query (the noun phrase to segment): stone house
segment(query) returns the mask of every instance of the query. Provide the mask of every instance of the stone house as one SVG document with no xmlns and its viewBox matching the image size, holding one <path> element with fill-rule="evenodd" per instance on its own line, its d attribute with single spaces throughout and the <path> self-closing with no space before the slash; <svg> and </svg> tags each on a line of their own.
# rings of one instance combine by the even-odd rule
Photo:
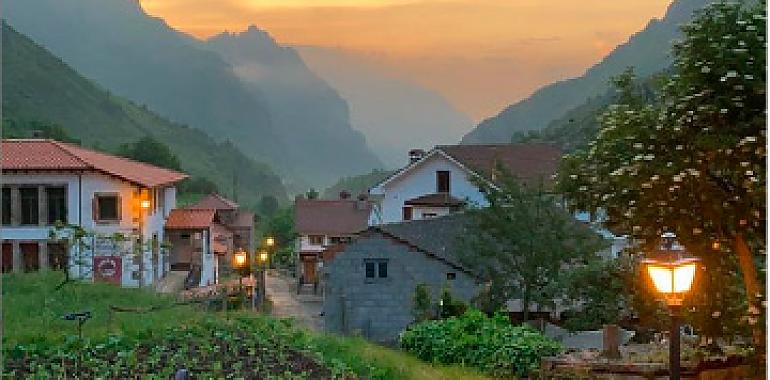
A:
<svg viewBox="0 0 770 380">
<path fill-rule="evenodd" d="M 49 139 L 2 139 L 2 228 L 0 234 L 2 241 L 2 270 L 16 272 L 52 269 L 69 270 L 72 277 L 88 280 L 113 282 L 127 287 L 152 284 L 165 276 L 168 269 L 168 257 L 161 243 L 165 240 L 164 226 L 169 215 L 176 206 L 176 183 L 188 177 L 183 173 Z M 91 234 L 80 243 L 69 247 L 57 239 L 52 239 L 51 233 L 56 222 L 81 227 Z M 114 238 L 117 234 L 126 237 L 125 241 L 117 242 Z M 138 255 L 134 249 L 141 240 L 142 244 Z"/>
<path fill-rule="evenodd" d="M 326 331 L 343 334 L 360 334 L 370 340 L 391 344 L 396 341 L 400 332 L 413 322 L 412 299 L 415 289 L 420 284 L 427 284 L 436 300 L 444 287 L 448 287 L 453 296 L 468 303 L 480 291 L 481 285 L 477 278 L 460 264 L 458 257 L 461 249 L 459 237 L 463 236 L 467 219 L 463 214 L 455 214 L 450 216 L 372 226 L 337 251 L 334 258 L 324 266 L 324 293 L 323 312 Z"/>
</svg>

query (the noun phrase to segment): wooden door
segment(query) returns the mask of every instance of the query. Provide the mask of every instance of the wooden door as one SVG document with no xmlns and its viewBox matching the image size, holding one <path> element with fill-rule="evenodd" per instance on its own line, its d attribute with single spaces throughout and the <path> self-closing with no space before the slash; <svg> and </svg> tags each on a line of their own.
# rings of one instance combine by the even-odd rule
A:
<svg viewBox="0 0 770 380">
<path fill-rule="evenodd" d="M 13 262 L 13 252 L 12 254 L 13 249 L 11 243 L 2 243 L 2 273 L 12 272 Z"/>
<path fill-rule="evenodd" d="M 37 271 L 39 268 L 39 247 L 38 243 L 22 243 L 20 245 L 22 257 L 24 271 L 27 272 Z"/>
<path fill-rule="evenodd" d="M 316 260 L 304 260 L 303 263 L 304 283 L 315 283 L 317 279 L 316 272 Z"/>
</svg>

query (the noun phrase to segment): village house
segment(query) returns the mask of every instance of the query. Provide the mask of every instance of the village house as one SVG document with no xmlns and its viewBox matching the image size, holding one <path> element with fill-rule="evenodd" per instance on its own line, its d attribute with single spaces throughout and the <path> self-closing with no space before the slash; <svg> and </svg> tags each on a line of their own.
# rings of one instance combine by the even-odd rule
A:
<svg viewBox="0 0 770 380">
<path fill-rule="evenodd" d="M 474 181 L 495 182 L 499 173 L 496 173 L 498 163 L 505 170 L 516 178 L 529 182 L 548 181 L 556 171 L 562 154 L 561 150 L 549 144 L 499 144 L 495 145 L 453 145 L 437 146 L 428 152 L 416 149 L 409 152 L 409 164 L 370 189 L 369 193 L 375 203 L 370 223 L 375 225 L 430 218 L 449 214 L 470 206 L 484 207 L 486 203 L 484 195 Z"/>
<path fill-rule="evenodd" d="M 443 289 L 447 286 L 453 297 L 468 303 L 481 289 L 481 284 L 474 274 L 462 266 L 459 259 L 461 247 L 460 239 L 465 233 L 467 219 L 463 213 L 449 216 L 371 226 L 354 240 L 340 248 L 331 262 L 324 266 L 324 299 L 323 308 L 324 324 L 327 331 L 343 334 L 360 334 L 370 340 L 386 343 L 393 343 L 401 332 L 414 320 L 412 298 L 418 284 L 428 285 L 435 303 Z"/>
<path fill-rule="evenodd" d="M 553 145 L 542 143 L 524 143 L 518 144 L 462 145 L 449 145 L 437 146 L 428 152 L 416 149 L 409 152 L 409 164 L 370 189 L 369 193 L 374 204 L 369 225 L 376 225 L 437 217 L 460 211 L 467 207 L 486 207 L 486 199 L 475 181 L 483 181 L 494 186 L 500 175 L 498 166 L 521 182 L 531 185 L 543 184 L 547 187 L 556 173 L 563 152 Z M 577 220 L 589 224 L 612 244 L 602 255 L 615 258 L 627 245 L 626 237 L 616 236 L 602 227 L 600 223 L 591 220 L 591 214 L 579 212 L 575 214 Z"/>
<path fill-rule="evenodd" d="M 348 193 L 342 192 L 339 199 L 306 199 L 302 197 L 298 197 L 295 202 L 295 213 L 294 218 L 297 237 L 295 244 L 296 259 L 297 265 L 296 272 L 299 282 L 299 291 L 306 285 L 312 286 L 315 292 L 319 286 L 319 270 L 324 264 L 325 259 L 324 252 L 341 243 L 349 242 L 358 233 L 367 229 L 372 204 L 364 195 L 352 200 Z M 327 254 L 326 259 L 332 258 Z"/>
<path fill-rule="evenodd" d="M 254 213 L 241 210 L 239 204 L 213 192 L 192 205 L 172 211 L 166 224 L 167 236 L 171 244 L 170 267 L 173 272 L 182 272 L 185 278 L 185 288 L 208 286 L 218 284 L 221 272 L 230 270 L 233 252 L 240 250 L 253 253 L 255 249 L 254 244 Z"/>
<path fill-rule="evenodd" d="M 2 250 L 2 272 L 19 272 L 51 269 L 68 270 L 74 278 L 111 282 L 128 287 L 153 284 L 165 275 L 169 267 L 168 256 L 162 243 L 165 239 L 164 226 L 167 218 L 176 205 L 176 183 L 188 177 L 182 173 L 52 140 L 42 139 L 2 140 Z M 65 245 L 60 236 L 51 236 L 52 227 L 57 223 L 82 227 L 90 235 L 79 244 Z"/>
<path fill-rule="evenodd" d="M 220 256 L 220 267 L 230 269 L 230 264 L 232 261 L 232 253 L 239 250 L 243 250 L 253 255 L 257 248 L 255 238 L 255 214 L 249 211 L 243 210 L 238 203 L 223 196 L 217 193 L 211 193 L 194 204 L 185 207 L 186 209 L 203 210 L 213 210 L 217 227 L 215 233 L 215 241 L 225 245 L 230 248 L 225 255 Z"/>
</svg>

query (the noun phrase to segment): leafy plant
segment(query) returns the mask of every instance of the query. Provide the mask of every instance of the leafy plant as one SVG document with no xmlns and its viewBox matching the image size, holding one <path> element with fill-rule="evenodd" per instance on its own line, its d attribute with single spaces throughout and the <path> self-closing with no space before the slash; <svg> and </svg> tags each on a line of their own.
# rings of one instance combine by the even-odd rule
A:
<svg viewBox="0 0 770 380">
<path fill-rule="evenodd" d="M 491 318 L 480 311 L 472 309 L 461 316 L 442 320 L 421 322 L 403 333 L 400 338 L 400 344 L 403 349 L 423 360 L 434 363 L 451 364 L 459 364 L 476 368 L 487 374 L 497 377 L 524 376 L 538 366 L 542 357 L 554 355 L 562 351 L 561 345 L 545 337 L 529 326 L 512 326 L 505 314 L 498 314 Z"/>
</svg>

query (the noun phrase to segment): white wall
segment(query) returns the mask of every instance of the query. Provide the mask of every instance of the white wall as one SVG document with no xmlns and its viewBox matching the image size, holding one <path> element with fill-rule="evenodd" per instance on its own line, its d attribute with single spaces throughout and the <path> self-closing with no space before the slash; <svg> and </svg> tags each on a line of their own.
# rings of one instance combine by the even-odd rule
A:
<svg viewBox="0 0 770 380">
<path fill-rule="evenodd" d="M 311 244 L 308 235 L 302 235 L 298 238 L 299 244 L 299 252 L 321 252 L 324 250 L 324 246 L 328 243 L 328 237 L 324 235 L 323 244 L 321 245 Z"/>
<path fill-rule="evenodd" d="M 78 174 L 7 174 L 3 175 L 3 185 L 37 185 L 66 186 L 68 211 L 67 220 L 69 224 L 82 226 L 85 230 L 99 236 L 110 236 L 118 232 L 128 237 L 139 227 L 139 215 L 135 207 L 137 186 L 113 177 L 94 173 Z M 154 209 L 146 211 L 142 223 L 142 233 L 145 241 L 149 242 L 153 234 L 157 234 L 159 242 L 163 243 L 165 220 L 170 210 L 176 207 L 176 191 L 174 187 L 159 189 L 159 196 L 165 197 L 165 207 L 161 208 L 158 201 Z M 93 221 L 92 202 L 96 193 L 118 193 L 121 201 L 121 220 L 114 223 L 100 223 Z M 3 226 L 0 230 L 0 238 L 8 240 L 49 240 L 51 226 Z M 132 279 L 132 271 L 138 270 L 138 265 L 134 265 L 131 256 L 122 258 L 123 272 L 123 286 L 138 286 L 138 281 Z M 149 245 L 144 253 L 144 285 L 151 285 L 153 276 L 152 257 Z M 78 264 L 71 274 L 80 275 L 86 279 L 92 279 L 92 272 Z M 79 261 L 90 261 L 93 252 L 83 252 Z M 157 270 L 162 274 L 164 266 L 163 261 L 159 257 Z M 71 254 L 73 262 L 78 259 L 77 248 Z M 86 244 L 91 246 L 92 242 Z"/>
<path fill-rule="evenodd" d="M 402 221 L 402 208 L 405 201 L 423 195 L 436 193 L 436 171 L 450 171 L 450 193 L 453 197 L 468 201 L 469 205 L 487 206 L 483 195 L 471 181 L 468 172 L 439 153 L 435 153 L 407 172 L 383 186 L 381 194 L 375 188 L 372 193 L 382 197 L 379 204 L 381 217 L 381 223 L 390 223 Z"/>
</svg>

